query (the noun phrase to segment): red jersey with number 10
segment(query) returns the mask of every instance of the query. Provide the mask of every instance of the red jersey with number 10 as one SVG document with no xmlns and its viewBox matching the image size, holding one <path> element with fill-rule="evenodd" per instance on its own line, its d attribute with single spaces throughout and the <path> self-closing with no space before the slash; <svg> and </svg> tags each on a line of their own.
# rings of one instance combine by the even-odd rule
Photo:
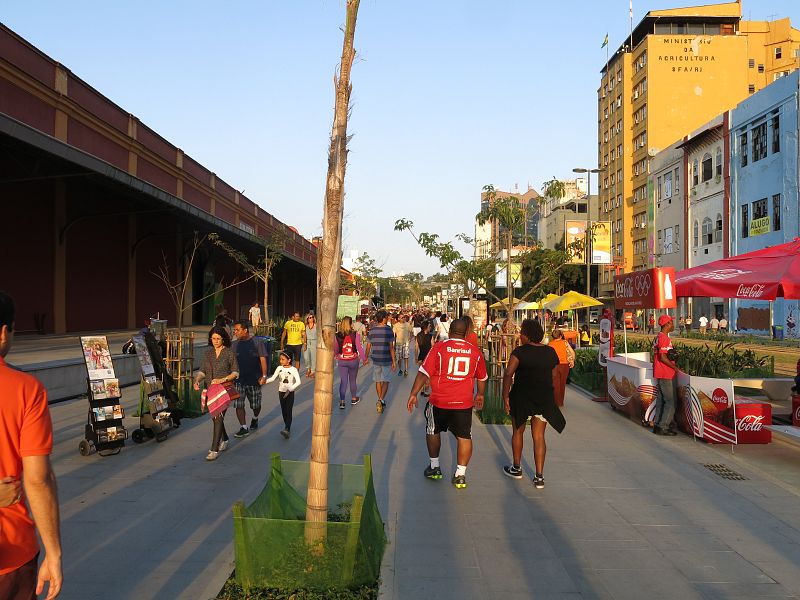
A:
<svg viewBox="0 0 800 600">
<path fill-rule="evenodd" d="M 487 379 L 487 372 L 482 352 L 475 346 L 462 339 L 453 338 L 436 344 L 435 343 L 419 370 L 430 378 L 431 390 L 430 403 L 434 406 L 446 409 L 462 409 L 471 408 L 474 403 L 474 386 L 475 380 L 483 381 Z"/>
</svg>

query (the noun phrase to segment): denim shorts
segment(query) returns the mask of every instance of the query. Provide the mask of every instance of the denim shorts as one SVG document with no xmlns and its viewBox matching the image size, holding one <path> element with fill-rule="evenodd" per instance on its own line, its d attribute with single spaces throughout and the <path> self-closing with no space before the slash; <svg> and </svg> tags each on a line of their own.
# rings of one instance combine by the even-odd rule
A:
<svg viewBox="0 0 800 600">
<path fill-rule="evenodd" d="M 391 379 L 391 365 L 379 365 L 373 363 L 373 378 L 376 383 L 381 382 L 389 382 Z"/>
</svg>

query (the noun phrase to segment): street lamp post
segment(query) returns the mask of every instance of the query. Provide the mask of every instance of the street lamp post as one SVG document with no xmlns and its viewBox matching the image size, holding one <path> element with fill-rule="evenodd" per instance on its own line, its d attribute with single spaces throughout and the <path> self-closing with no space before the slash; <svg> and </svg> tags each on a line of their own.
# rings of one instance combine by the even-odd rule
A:
<svg viewBox="0 0 800 600">
<path fill-rule="evenodd" d="M 587 225 L 585 241 L 586 275 L 586 295 L 591 297 L 590 280 L 591 257 L 590 253 L 591 247 L 591 241 L 592 223 L 590 210 L 591 194 L 591 173 L 600 174 L 606 169 L 598 168 L 594 169 L 580 168 L 573 168 L 573 172 L 578 173 L 585 173 L 587 176 Z M 586 320 L 587 327 L 589 324 L 589 310 L 587 307 Z"/>
</svg>

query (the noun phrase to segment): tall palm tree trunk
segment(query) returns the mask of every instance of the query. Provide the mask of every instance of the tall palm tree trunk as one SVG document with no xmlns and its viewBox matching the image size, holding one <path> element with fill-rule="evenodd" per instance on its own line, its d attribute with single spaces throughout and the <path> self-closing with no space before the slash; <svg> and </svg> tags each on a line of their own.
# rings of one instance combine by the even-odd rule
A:
<svg viewBox="0 0 800 600">
<path fill-rule="evenodd" d="M 328 470 L 334 367 L 334 343 L 338 294 L 340 286 L 341 248 L 345 174 L 347 159 L 347 123 L 351 90 L 350 73 L 355 55 L 354 36 L 359 0 L 347 0 L 346 24 L 339 76 L 336 85 L 335 113 L 330 143 L 323 224 L 323 239 L 319 248 L 318 271 L 318 318 L 322 335 L 318 336 L 317 366 L 315 379 L 310 467 L 308 487 L 305 537 L 309 544 L 325 539 L 328 510 Z"/>
</svg>

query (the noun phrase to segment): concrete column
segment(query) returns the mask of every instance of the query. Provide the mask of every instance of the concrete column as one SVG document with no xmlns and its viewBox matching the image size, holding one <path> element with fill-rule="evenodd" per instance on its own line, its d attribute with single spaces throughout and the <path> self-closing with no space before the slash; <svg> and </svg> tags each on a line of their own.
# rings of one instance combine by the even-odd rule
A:
<svg viewBox="0 0 800 600">
<path fill-rule="evenodd" d="M 127 327 L 130 329 L 135 329 L 137 324 L 136 313 L 136 285 L 137 263 L 135 252 L 128 257 L 128 283 L 127 306 Z M 128 241 L 127 248 L 131 249 L 137 241 L 137 217 L 135 213 L 128 214 Z"/>
<path fill-rule="evenodd" d="M 60 233 L 66 222 L 66 187 L 63 179 L 55 179 L 54 184 L 54 278 L 53 303 L 54 333 L 59 334 L 66 333 L 66 236 L 62 244 L 60 240 Z"/>
</svg>

